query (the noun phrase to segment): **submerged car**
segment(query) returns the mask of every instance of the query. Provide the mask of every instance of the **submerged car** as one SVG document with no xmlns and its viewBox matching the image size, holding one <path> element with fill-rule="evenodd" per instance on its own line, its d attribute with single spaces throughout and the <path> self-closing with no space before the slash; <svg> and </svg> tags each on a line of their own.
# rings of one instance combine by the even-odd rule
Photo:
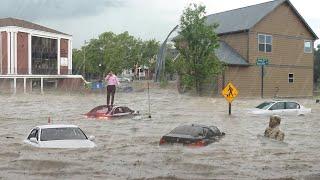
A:
<svg viewBox="0 0 320 180">
<path fill-rule="evenodd" d="M 78 127 L 74 125 L 41 125 L 43 126 L 38 126 L 32 129 L 26 140 L 24 140 L 24 142 L 33 146 L 41 148 L 92 148 L 96 146 L 94 142 L 93 143 L 94 137 L 95 136 L 91 136 L 87 137 L 85 133 Z"/>
<path fill-rule="evenodd" d="M 121 83 L 130 83 L 131 81 L 132 80 L 126 77 L 118 77 L 118 81 Z"/>
<path fill-rule="evenodd" d="M 139 114 L 139 112 L 137 111 L 132 110 L 129 108 L 125 106 L 118 106 L 110 107 L 106 105 L 102 105 L 94 108 L 92 110 L 85 114 L 87 118 L 95 118 L 102 119 L 106 118 L 106 119 L 114 117 L 119 117 L 134 116 Z"/>
<path fill-rule="evenodd" d="M 179 144 L 193 146 L 205 146 L 209 144 L 218 140 L 226 134 L 222 132 L 215 126 L 209 126 L 211 127 L 201 125 L 197 125 L 191 124 L 193 125 L 185 125 L 177 127 L 167 134 L 162 137 L 159 143 L 159 145 L 172 144 Z"/>
<path fill-rule="evenodd" d="M 296 102 L 292 101 L 267 101 L 262 103 L 255 108 L 253 109 L 249 109 L 249 113 L 251 114 L 258 115 L 304 115 L 312 112 L 310 108 L 306 108 L 300 104 Z"/>
</svg>

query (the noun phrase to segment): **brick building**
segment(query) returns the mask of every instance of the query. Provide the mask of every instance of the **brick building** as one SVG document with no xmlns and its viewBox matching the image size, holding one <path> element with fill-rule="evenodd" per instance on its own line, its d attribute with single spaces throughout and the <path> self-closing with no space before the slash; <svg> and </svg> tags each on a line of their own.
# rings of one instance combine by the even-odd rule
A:
<svg viewBox="0 0 320 180">
<path fill-rule="evenodd" d="M 68 84 L 74 80 L 82 77 L 78 76 L 72 76 L 72 36 L 46 27 L 26 21 L 12 18 L 5 18 L 0 20 L 0 87 L 5 87 L 16 90 L 18 84 L 23 84 L 24 90 L 31 89 L 34 83 L 40 81 L 41 86 L 41 90 L 43 90 L 43 85 L 46 81 L 55 82 L 56 86 Z"/>
</svg>

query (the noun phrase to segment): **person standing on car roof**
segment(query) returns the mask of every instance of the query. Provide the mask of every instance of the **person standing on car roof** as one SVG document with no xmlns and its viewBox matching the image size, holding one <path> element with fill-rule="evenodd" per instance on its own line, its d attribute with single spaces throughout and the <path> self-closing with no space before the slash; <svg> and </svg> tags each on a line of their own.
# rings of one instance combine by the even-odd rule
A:
<svg viewBox="0 0 320 180">
<path fill-rule="evenodd" d="M 107 81 L 107 105 L 108 107 L 112 107 L 114 103 L 114 97 L 116 90 L 116 85 L 119 85 L 120 84 L 116 75 L 115 75 L 111 70 L 105 78 L 106 83 Z M 110 95 L 111 97 L 111 103 L 110 100 Z"/>
</svg>

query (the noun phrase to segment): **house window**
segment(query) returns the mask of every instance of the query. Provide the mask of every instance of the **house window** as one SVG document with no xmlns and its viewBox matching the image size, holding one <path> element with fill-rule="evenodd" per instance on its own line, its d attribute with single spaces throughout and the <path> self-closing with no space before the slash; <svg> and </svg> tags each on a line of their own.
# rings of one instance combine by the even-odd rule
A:
<svg viewBox="0 0 320 180">
<path fill-rule="evenodd" d="M 307 53 L 312 53 L 312 41 L 309 40 L 305 40 L 304 43 L 304 52 Z"/>
<path fill-rule="evenodd" d="M 294 81 L 294 74 L 292 73 L 291 72 L 288 76 L 288 81 L 289 83 L 293 83 Z"/>
<path fill-rule="evenodd" d="M 272 52 L 272 37 L 271 35 L 259 34 L 258 37 L 259 51 L 262 52 Z"/>
</svg>

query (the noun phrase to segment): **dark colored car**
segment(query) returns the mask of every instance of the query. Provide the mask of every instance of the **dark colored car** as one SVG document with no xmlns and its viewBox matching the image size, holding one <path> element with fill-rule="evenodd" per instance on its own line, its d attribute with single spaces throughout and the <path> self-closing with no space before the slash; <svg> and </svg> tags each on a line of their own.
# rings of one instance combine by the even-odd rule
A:
<svg viewBox="0 0 320 180">
<path fill-rule="evenodd" d="M 87 113 L 85 114 L 87 118 L 96 118 L 101 119 L 105 118 L 107 119 L 113 117 L 117 117 L 132 116 L 137 115 L 140 113 L 137 111 L 131 110 L 131 109 L 125 106 L 117 106 L 111 107 L 111 108 L 106 105 L 103 105 L 96 107 Z"/>
<path fill-rule="evenodd" d="M 211 127 L 201 125 L 197 125 L 191 124 L 193 125 L 185 125 L 177 127 L 168 134 L 164 135 L 161 139 L 159 144 L 161 145 L 168 144 L 175 144 L 177 143 L 185 145 L 196 146 L 205 146 L 209 144 L 218 140 L 226 134 L 222 132 L 215 126 L 209 126 Z"/>
</svg>

